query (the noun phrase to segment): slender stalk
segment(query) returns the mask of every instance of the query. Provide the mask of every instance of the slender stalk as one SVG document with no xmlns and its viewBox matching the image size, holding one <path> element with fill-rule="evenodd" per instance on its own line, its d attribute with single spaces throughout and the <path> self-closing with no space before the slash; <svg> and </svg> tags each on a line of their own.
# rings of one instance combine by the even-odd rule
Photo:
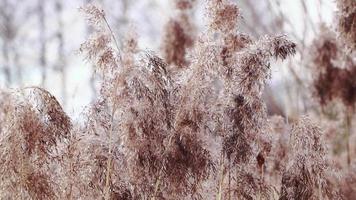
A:
<svg viewBox="0 0 356 200">
<path fill-rule="evenodd" d="M 319 177 L 318 186 L 318 190 L 319 200 L 322 200 L 322 196 L 321 185 L 321 180 Z"/>
<path fill-rule="evenodd" d="M 161 180 L 161 172 L 163 168 L 164 167 L 162 167 L 159 174 L 158 180 L 156 181 L 154 193 L 152 197 L 152 200 L 155 200 L 156 198 L 157 192 L 158 192 Z"/>
<path fill-rule="evenodd" d="M 73 182 L 72 175 L 74 175 L 73 173 L 74 169 L 73 171 L 72 155 L 71 157 L 72 154 L 68 155 L 70 156 L 69 163 L 69 167 L 70 183 L 69 190 L 68 199 L 71 200 L 72 198 Z M 70 140 L 68 141 L 73 142 L 73 135 L 71 131 L 70 134 Z M 71 146 L 69 146 L 68 151 L 71 152 Z"/>
<path fill-rule="evenodd" d="M 105 181 L 104 194 L 104 198 L 105 200 L 110 199 L 110 179 L 112 160 L 112 136 L 114 124 L 114 118 L 117 108 L 117 106 L 115 102 L 113 105 L 111 116 L 111 126 L 109 132 L 109 148 L 108 153 L 107 168 Z M 120 49 L 118 43 L 114 34 L 105 16 L 102 17 L 107 27 L 108 28 L 113 39 L 121 59 Z"/>
<path fill-rule="evenodd" d="M 217 196 L 217 200 L 221 200 L 222 198 L 223 193 L 223 189 L 224 173 L 224 157 L 222 153 L 220 163 L 220 169 L 221 175 L 219 183 L 218 193 Z"/>
<path fill-rule="evenodd" d="M 155 200 L 156 198 L 157 192 L 158 192 L 161 181 L 163 170 L 165 163 L 163 163 L 161 167 L 159 172 L 157 181 L 156 181 L 154 193 L 151 199 L 151 200 Z M 171 135 L 168 142 L 167 149 L 165 150 L 167 150 L 171 143 L 173 138 L 173 135 Z"/>
<path fill-rule="evenodd" d="M 114 116 L 116 112 L 117 106 L 116 108 L 116 103 L 115 105 L 114 103 L 113 108 L 111 115 L 111 126 L 109 132 L 109 150 L 108 154 L 107 167 L 105 183 L 104 192 L 104 199 L 106 200 L 110 199 L 110 179 L 111 169 L 112 155 L 111 157 L 112 151 L 112 136 L 113 130 Z"/>
<path fill-rule="evenodd" d="M 260 168 L 261 174 L 261 179 L 262 183 L 260 184 L 260 188 L 258 192 L 258 199 L 261 200 L 261 195 L 262 185 L 264 181 L 264 164 L 262 164 Z"/>
<path fill-rule="evenodd" d="M 111 27 L 108 22 L 105 16 L 103 16 L 103 19 L 107 27 L 108 28 L 113 39 L 116 47 L 117 48 L 120 59 L 120 60 L 122 59 L 121 56 L 120 49 L 121 45 L 122 47 L 121 42 L 119 47 L 119 44 L 116 38 L 114 33 L 111 28 Z"/>
<path fill-rule="evenodd" d="M 25 199 L 24 194 L 23 187 L 24 189 L 24 183 L 23 185 L 24 181 L 24 159 L 22 155 L 21 158 L 21 167 L 20 171 L 21 181 L 21 188 L 20 186 L 21 190 L 21 199 Z"/>
<path fill-rule="evenodd" d="M 229 157 L 228 160 L 229 163 L 228 164 L 229 171 L 228 174 L 229 172 L 228 179 L 228 199 L 231 200 L 231 193 L 230 195 L 231 187 L 231 161 Z"/>
<path fill-rule="evenodd" d="M 348 167 L 350 167 L 351 161 L 350 143 L 351 127 L 351 116 L 350 112 L 346 111 L 346 139 L 347 145 L 346 143 L 347 153 L 347 163 Z"/>
</svg>

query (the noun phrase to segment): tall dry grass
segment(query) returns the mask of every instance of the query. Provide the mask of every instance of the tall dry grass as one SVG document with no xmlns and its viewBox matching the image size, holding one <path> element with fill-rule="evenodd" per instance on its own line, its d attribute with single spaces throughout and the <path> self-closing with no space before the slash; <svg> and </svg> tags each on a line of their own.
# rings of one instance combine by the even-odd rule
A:
<svg viewBox="0 0 356 200">
<path fill-rule="evenodd" d="M 91 37 L 79 48 L 87 61 L 96 66 L 96 75 L 101 78 L 99 98 L 83 111 L 81 122 L 75 122 L 68 117 L 54 97 L 42 88 L 32 87 L 0 92 L 0 198 L 5 199 L 281 199 L 353 199 L 355 174 L 352 157 L 355 150 L 351 148 L 355 99 L 355 77 L 354 45 L 350 45 L 355 38 L 355 6 L 352 0 L 339 1 L 338 29 L 321 28 L 320 37 L 312 44 L 310 64 L 314 77 L 311 84 L 313 93 L 324 111 L 328 104 L 338 103 L 345 117 L 344 126 L 333 129 L 327 127 L 330 133 L 326 134 L 315 121 L 315 114 L 290 122 L 280 117 L 268 116 L 262 93 L 272 74 L 271 67 L 276 60 L 285 60 L 296 53 L 297 44 L 284 35 L 266 36 L 256 39 L 239 31 L 238 25 L 241 15 L 239 8 L 229 0 L 212 0 L 208 2 L 207 13 L 209 26 L 206 32 L 196 35 L 188 12 L 196 2 L 192 0 L 176 0 L 177 16 L 167 23 L 162 44 L 163 58 L 138 47 L 136 34 L 130 31 L 123 40 L 114 35 L 104 11 L 93 5 L 87 5 L 82 9 L 94 31 Z M 339 130 L 345 130 L 346 145 L 342 145 L 341 157 L 347 152 L 346 160 L 340 159 L 338 155 L 331 153 L 327 141 L 332 141 Z M 325 112 L 319 119 L 330 120 Z M 344 43 L 349 44 L 347 49 L 341 48 Z"/>
</svg>

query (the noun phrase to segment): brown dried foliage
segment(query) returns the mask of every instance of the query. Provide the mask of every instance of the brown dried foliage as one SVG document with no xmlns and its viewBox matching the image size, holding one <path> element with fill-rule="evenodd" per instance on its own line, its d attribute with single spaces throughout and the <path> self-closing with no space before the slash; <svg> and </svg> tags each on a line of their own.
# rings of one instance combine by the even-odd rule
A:
<svg viewBox="0 0 356 200">
<path fill-rule="evenodd" d="M 212 29 L 223 32 L 227 32 L 236 31 L 237 29 L 238 18 L 240 17 L 240 13 L 239 9 L 236 5 L 231 2 L 227 0 L 212 0 L 214 1 L 210 1 L 209 9 L 210 13 L 209 14 L 211 18 L 211 23 L 210 25 Z"/>
<path fill-rule="evenodd" d="M 73 124 L 53 95 L 40 88 L 28 88 L 17 95 L 0 96 L 0 100 L 9 98 L 6 104 L 0 101 L 0 137 L 0 172 L 1 180 L 7 180 L 0 183 L 0 198 L 9 199 L 13 193 L 15 198 L 38 199 L 208 199 L 216 198 L 271 199 L 279 195 L 276 187 L 281 188 L 280 199 L 307 199 L 319 197 L 331 198 L 338 197 L 338 190 L 333 188 L 329 174 L 331 165 L 326 158 L 326 150 L 321 140 L 321 132 L 309 119 L 303 118 L 294 125 L 291 131 L 292 148 L 288 149 L 288 139 L 289 126 L 280 119 L 275 122 L 269 121 L 262 95 L 265 85 L 271 77 L 271 62 L 278 59 L 283 60 L 295 53 L 296 45 L 285 36 L 264 36 L 257 40 L 236 31 L 240 12 L 237 6 L 228 0 L 215 0 L 209 2 L 210 29 L 197 39 L 191 33 L 192 27 L 187 12 L 192 8 L 194 1 L 180 0 L 175 2 L 180 14 L 168 22 L 163 46 L 164 60 L 153 54 L 155 53 L 139 50 L 135 34 L 130 33 L 119 44 L 110 27 L 103 11 L 92 5 L 82 9 L 88 16 L 89 23 L 94 27 L 94 34 L 79 48 L 87 61 L 92 62 L 101 78 L 100 97 L 83 112 L 83 124 Z M 313 61 L 322 68 L 322 75 L 329 70 L 345 79 L 344 83 L 333 81 L 331 88 L 342 88 L 353 84 L 354 79 L 348 78 L 353 68 L 335 69 L 332 60 L 340 54 L 333 42 L 325 40 L 318 50 L 320 54 Z M 349 94 L 352 89 L 348 88 L 338 94 L 349 106 L 354 99 Z M 173 65 L 180 67 L 179 76 L 170 70 Z"/>
<path fill-rule="evenodd" d="M 185 67 L 189 64 L 186 58 L 187 51 L 193 46 L 194 42 L 194 27 L 191 21 L 191 13 L 188 12 L 193 8 L 194 1 L 188 0 L 176 0 L 176 7 L 179 12 L 176 16 L 170 19 L 165 26 L 163 40 L 162 38 L 163 45 L 162 43 L 163 56 L 167 64 L 172 65 L 179 68 Z"/>
<path fill-rule="evenodd" d="M 183 26 L 186 26 L 184 21 L 178 21 L 174 19 L 171 19 L 167 24 L 165 30 L 164 45 L 163 49 L 164 53 L 164 57 L 167 63 L 169 64 L 173 64 L 179 67 L 184 67 L 187 63 L 187 61 L 185 57 L 187 52 L 187 48 L 191 47 L 193 43 L 193 40 L 190 34 L 188 34 L 188 30 Z M 186 16 L 182 16 L 182 18 L 184 17 Z"/>
<path fill-rule="evenodd" d="M 336 99 L 341 100 L 344 105 L 349 108 L 354 109 L 356 98 L 356 78 L 356 65 L 352 55 L 345 52 L 340 43 L 336 38 L 335 34 L 329 30 L 324 30 L 320 36 L 320 38 L 314 42 L 313 48 L 313 68 L 315 77 L 314 81 L 315 95 L 323 106 Z"/>
<path fill-rule="evenodd" d="M 283 173 L 281 195 L 279 199 L 340 199 L 338 188 L 334 186 L 332 182 L 329 181 L 332 175 L 331 166 L 326 158 L 326 148 L 322 140 L 320 128 L 307 117 L 302 117 L 292 126 L 291 135 L 291 142 L 292 146 L 289 166 L 285 172 Z"/>
<path fill-rule="evenodd" d="M 339 0 L 337 1 L 339 10 L 338 13 L 338 29 L 343 39 L 344 44 L 346 44 L 353 52 L 356 48 L 356 2 L 352 0 Z"/>
<path fill-rule="evenodd" d="M 183 10 L 192 9 L 193 6 L 195 2 L 195 0 L 175 0 L 175 7 L 180 10 Z"/>
<path fill-rule="evenodd" d="M 5 126 L 1 134 L 1 143 L 0 148 L 2 153 L 0 162 L 1 170 L 1 180 L 5 180 L 1 182 L 1 193 L 2 197 L 7 198 L 11 195 L 15 198 L 50 199 L 56 198 L 59 190 L 55 178 L 55 174 L 51 168 L 51 164 L 57 162 L 54 152 L 58 150 L 57 144 L 67 138 L 71 130 L 72 126 L 69 118 L 63 111 L 57 100 L 45 90 L 38 88 L 28 88 L 18 92 L 19 95 L 12 94 L 7 98 L 9 99 L 6 116 L 4 122 Z"/>
</svg>

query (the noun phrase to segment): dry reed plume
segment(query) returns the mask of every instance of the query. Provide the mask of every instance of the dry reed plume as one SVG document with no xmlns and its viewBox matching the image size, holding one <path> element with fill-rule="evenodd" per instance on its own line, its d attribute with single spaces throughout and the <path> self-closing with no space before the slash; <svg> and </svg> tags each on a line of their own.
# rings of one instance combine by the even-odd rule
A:
<svg viewBox="0 0 356 200">
<path fill-rule="evenodd" d="M 337 167 L 329 155 L 322 129 L 315 123 L 313 117 L 302 116 L 291 124 L 281 117 L 267 115 L 267 108 L 262 96 L 265 87 L 272 75 L 272 66 L 276 60 L 282 61 L 295 54 L 297 45 L 285 35 L 263 36 L 257 39 L 239 31 L 238 23 L 242 20 L 240 8 L 230 0 L 212 0 L 207 3 L 208 30 L 200 34 L 196 34 L 191 14 L 196 2 L 192 0 L 175 0 L 176 13 L 166 24 L 161 47 L 163 59 L 153 52 L 141 50 L 138 45 L 137 34 L 130 30 L 124 38 L 116 38 L 104 11 L 93 5 L 87 5 L 82 8 L 93 31 L 92 35 L 81 45 L 80 50 L 86 61 L 92 63 L 101 82 L 99 97 L 82 112 L 81 121 L 73 122 L 66 114 L 56 99 L 44 89 L 34 87 L 0 92 L 0 199 L 215 199 L 351 199 L 354 191 L 355 170 L 351 167 L 347 168 Z M 346 51 L 341 48 L 342 42 L 350 44 L 355 40 L 355 6 L 353 1 L 339 1 L 339 33 L 322 28 L 321 35 L 312 45 L 311 64 L 314 76 L 312 84 L 315 97 L 323 107 L 335 100 L 340 100 L 346 109 L 348 138 L 349 145 L 352 118 L 355 108 L 355 81 L 354 46 L 350 45 Z M 348 145 L 348 165 L 352 165 L 350 150 Z"/>
</svg>

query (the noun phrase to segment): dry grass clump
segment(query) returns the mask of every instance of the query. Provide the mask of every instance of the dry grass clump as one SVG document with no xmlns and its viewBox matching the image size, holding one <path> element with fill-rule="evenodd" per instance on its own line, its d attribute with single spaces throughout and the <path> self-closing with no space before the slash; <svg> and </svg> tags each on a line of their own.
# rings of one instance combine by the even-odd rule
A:
<svg viewBox="0 0 356 200">
<path fill-rule="evenodd" d="M 346 147 L 348 165 L 350 165 L 352 157 L 350 147 L 350 139 L 352 131 L 352 120 L 354 115 L 356 102 L 356 65 L 354 57 L 355 53 L 347 49 L 343 48 L 343 41 L 336 37 L 336 33 L 322 25 L 319 38 L 315 40 L 312 46 L 312 62 L 311 64 L 313 72 L 313 83 L 314 95 L 317 99 L 323 110 L 332 103 L 341 102 L 344 108 L 342 114 L 344 118 Z M 339 28 L 338 32 L 342 34 L 343 30 Z"/>
<path fill-rule="evenodd" d="M 175 66 L 179 68 L 185 67 L 188 63 L 186 56 L 188 49 L 193 46 L 194 40 L 194 33 L 193 35 L 194 30 L 193 25 L 190 18 L 191 13 L 188 12 L 193 8 L 194 1 L 190 0 L 176 0 L 176 8 L 178 11 L 177 15 L 169 20 L 165 26 L 165 31 L 162 42 L 163 42 L 162 47 L 164 55 L 163 56 L 167 64 Z"/>
<path fill-rule="evenodd" d="M 356 98 L 355 92 L 356 90 L 356 83 L 354 78 L 356 75 L 356 67 L 354 59 L 352 57 L 353 54 L 347 54 L 342 47 L 340 42 L 337 39 L 335 33 L 323 27 L 323 29 L 319 39 L 314 42 L 313 57 L 313 64 L 316 77 L 314 81 L 315 94 L 318 98 L 321 105 L 325 105 L 334 100 L 337 99 L 341 100 L 345 106 L 351 109 L 354 109 Z"/>
<path fill-rule="evenodd" d="M 23 198 L 42 199 L 51 199 L 56 198 L 59 188 L 56 183 L 51 167 L 51 163 L 57 162 L 56 158 L 54 155 L 57 148 L 57 143 L 63 141 L 68 136 L 72 126 L 70 120 L 64 112 L 55 98 L 43 89 L 37 88 L 29 88 L 20 91 L 16 94 L 12 94 L 8 97 L 9 103 L 4 123 L 5 127 L 1 133 L 1 143 L 0 147 L 1 155 L 1 174 L 1 193 L 2 198 L 14 198 L 19 199 Z"/>
<path fill-rule="evenodd" d="M 208 156 L 205 150 L 201 148 L 194 135 L 183 133 L 180 127 L 174 127 L 174 114 L 175 88 L 167 71 L 167 65 L 159 58 L 148 52 L 139 52 L 136 48 L 136 43 L 133 38 L 129 38 L 125 43 L 124 49 L 119 52 L 110 47 L 110 43 L 102 45 L 102 55 L 91 51 L 97 46 L 84 45 L 82 49 L 92 61 L 96 62 L 104 76 L 101 91 L 103 99 L 103 106 L 99 107 L 99 111 L 107 112 L 108 120 L 104 121 L 107 130 L 97 135 L 103 134 L 108 138 L 106 163 L 102 167 L 106 168 L 104 174 L 106 183 L 103 187 L 104 195 L 108 198 L 113 195 L 113 190 L 121 180 L 114 185 L 112 177 L 117 170 L 113 171 L 112 165 L 118 161 L 111 154 L 117 153 L 122 155 L 126 164 L 122 166 L 127 171 L 122 181 L 133 187 L 127 192 L 135 198 L 162 198 L 167 195 L 193 195 L 199 182 L 209 176 L 206 170 L 209 166 Z M 106 52 L 112 52 L 108 60 Z M 100 16 L 104 23 L 105 18 Z M 96 33 L 100 35 L 101 31 Z M 86 42 L 89 44 L 94 42 Z"/>
<path fill-rule="evenodd" d="M 192 8 L 194 3 L 195 3 L 195 0 L 175 0 L 175 7 L 180 10 L 185 10 L 190 9 Z"/>
<path fill-rule="evenodd" d="M 271 76 L 271 66 L 273 61 L 286 59 L 296 53 L 296 44 L 283 35 L 275 36 L 262 36 L 258 40 L 238 31 L 238 21 L 241 17 L 237 5 L 227 0 L 214 0 L 208 2 L 209 29 L 198 37 L 190 33 L 193 28 L 189 15 L 195 1 L 189 0 L 176 0 L 175 4 L 178 14 L 168 22 L 162 44 L 164 60 L 152 52 L 139 49 L 135 33 L 130 32 L 122 39 L 116 38 L 103 11 L 92 4 L 82 8 L 94 30 L 90 38 L 79 47 L 86 60 L 96 66 L 96 73 L 101 79 L 99 97 L 82 113 L 80 122 L 73 123 L 53 96 L 43 89 L 32 87 L 10 93 L 0 92 L 0 197 L 6 199 L 217 199 L 348 199 L 354 190 L 352 182 L 353 172 L 340 168 L 341 178 L 336 177 L 335 169 L 323 139 L 321 129 L 307 117 L 302 117 L 291 125 L 280 117 L 269 118 L 262 94 Z M 354 112 L 354 60 L 340 49 L 340 43 L 333 33 L 325 33 L 314 43 L 313 64 L 315 93 L 322 105 L 326 104 L 335 99 L 340 99 L 349 113 Z"/>
<path fill-rule="evenodd" d="M 272 184 L 276 188 L 281 188 L 281 181 L 283 173 L 286 169 L 289 156 L 290 152 L 289 144 L 290 134 L 290 127 L 281 116 L 273 116 L 267 120 L 270 125 L 270 130 L 269 130 L 271 137 L 271 149 L 269 153 L 265 158 L 265 165 L 263 169 L 265 170 L 266 177 Z"/>
<path fill-rule="evenodd" d="M 211 0 L 208 9 L 210 13 L 208 13 L 211 18 L 210 27 L 215 30 L 219 31 L 223 33 L 225 32 L 236 31 L 237 29 L 238 20 L 237 20 L 240 16 L 240 12 L 238 7 L 230 1 L 226 0 L 213 0 L 212 2 Z"/>
<path fill-rule="evenodd" d="M 292 126 L 291 135 L 291 142 L 292 146 L 289 166 L 282 176 L 282 187 L 280 199 L 339 199 L 337 188 L 332 185 L 331 184 L 328 179 L 329 174 L 327 170 L 331 170 L 330 166 L 326 158 L 326 150 L 322 140 L 320 128 L 316 125 L 307 117 L 303 117 Z"/>
<path fill-rule="evenodd" d="M 295 44 L 282 37 L 264 37 L 259 40 L 255 41 L 242 34 L 231 31 L 236 29 L 236 16 L 228 27 L 223 28 L 226 24 L 220 23 L 214 18 L 222 12 L 218 8 L 210 13 L 213 20 L 213 25 L 206 37 L 201 37 L 194 51 L 190 79 L 185 85 L 182 96 L 184 100 L 182 106 L 189 107 L 178 114 L 178 121 L 188 121 L 195 126 L 196 132 L 200 133 L 205 126 L 207 131 L 213 133 L 212 137 L 221 137 L 222 143 L 217 145 L 221 147 L 221 153 L 213 157 L 219 171 L 217 180 L 218 184 L 217 197 L 230 196 L 250 198 L 255 198 L 263 196 L 267 197 L 271 193 L 267 185 L 259 176 L 256 162 L 263 166 L 264 157 L 270 150 L 270 145 L 267 136 L 261 132 L 266 125 L 266 110 L 261 96 L 263 88 L 270 75 L 270 59 L 275 58 L 283 58 L 294 53 Z M 236 5 L 221 1 L 213 1 L 212 6 L 237 10 Z M 231 44 L 225 42 L 232 38 L 236 40 Z M 210 39 L 209 35 L 216 37 L 214 41 Z M 229 30 L 226 34 L 221 30 Z"/>
<path fill-rule="evenodd" d="M 124 181 L 131 185 L 130 195 L 145 198 L 170 198 L 182 196 L 199 197 L 203 182 L 215 173 L 217 162 L 226 167 L 223 161 L 226 157 L 237 167 L 235 184 L 238 189 L 242 184 L 243 180 L 248 177 L 252 178 L 250 187 L 255 191 L 253 196 L 262 195 L 261 180 L 252 179 L 257 175 L 243 166 L 254 166 L 250 162 L 259 155 L 259 161 L 264 159 L 262 155 L 267 154 L 270 147 L 261 132 L 266 120 L 266 112 L 261 97 L 263 87 L 269 76 L 269 62 L 272 57 L 284 59 L 295 52 L 295 44 L 282 37 L 265 37 L 255 42 L 242 34 L 235 35 L 232 31 L 230 34 L 221 34 L 222 39 L 215 42 L 203 37 L 199 41 L 191 55 L 194 59 L 187 65 L 186 74 L 190 79 L 176 83 L 168 70 L 168 65 L 161 59 L 148 53 L 142 53 L 138 50 L 124 48 L 118 51 L 109 46 L 116 42 L 110 37 L 111 43 L 103 42 L 103 45 L 87 45 L 97 43 L 95 37 L 93 42 L 86 42 L 82 49 L 93 62 L 102 61 L 97 64 L 103 75 L 102 95 L 108 110 L 108 116 L 112 119 L 108 122 L 109 142 L 114 139 L 113 144 L 108 147 L 110 155 L 115 145 L 121 153 L 127 165 Z M 222 136 L 222 144 L 215 144 L 217 149 L 222 149 L 221 156 L 210 151 L 205 142 Z M 180 60 L 185 59 L 181 48 L 170 48 L 172 55 L 181 55 Z M 110 177 L 111 160 L 107 158 L 106 182 Z M 246 196 L 251 189 L 246 188 L 235 193 L 239 196 Z M 235 5 L 224 2 L 215 2 L 223 7 L 228 6 L 237 9 Z M 209 91 L 217 90 L 215 83 L 222 84 L 222 88 L 213 95 Z M 97 35 L 110 35 L 110 27 L 107 32 L 97 31 Z M 209 34 L 222 29 L 217 26 L 209 30 Z M 107 50 L 111 52 L 113 59 L 105 59 Z M 230 53 L 229 58 L 222 54 L 223 50 Z M 177 65 L 176 61 L 171 63 L 167 57 L 168 64 Z M 220 13 L 211 13 L 213 19 Z M 255 145 L 260 147 L 258 152 L 254 151 Z M 232 45 L 228 42 L 231 38 L 235 41 Z M 110 77 L 107 76 L 106 70 L 110 70 Z M 105 22 L 105 17 L 97 15 Z M 91 52 L 96 49 L 102 53 Z M 218 195 L 222 195 L 223 191 L 218 191 Z M 105 187 L 116 187 L 109 184 Z M 225 66 L 219 65 L 225 61 Z M 98 12 L 90 11 L 89 14 Z M 131 43 L 136 43 L 130 38 Z"/>
<path fill-rule="evenodd" d="M 337 1 L 339 10 L 338 13 L 338 27 L 339 31 L 345 45 L 346 44 L 353 52 L 356 48 L 356 2 L 352 0 L 339 0 Z"/>
</svg>

